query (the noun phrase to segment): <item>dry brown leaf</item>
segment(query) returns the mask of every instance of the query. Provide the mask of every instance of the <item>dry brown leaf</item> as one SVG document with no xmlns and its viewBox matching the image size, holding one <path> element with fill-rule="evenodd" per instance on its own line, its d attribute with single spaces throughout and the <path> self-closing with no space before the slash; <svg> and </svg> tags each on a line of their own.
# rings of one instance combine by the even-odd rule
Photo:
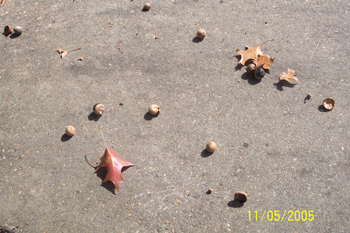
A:
<svg viewBox="0 0 350 233">
<path fill-rule="evenodd" d="M 63 58 L 69 53 L 67 52 L 71 52 L 76 51 L 82 49 L 80 48 L 79 48 L 71 50 L 65 51 L 67 50 L 63 50 L 59 48 L 58 50 L 57 48 L 57 51 L 60 55 L 61 53 L 61 58 Z"/>
<path fill-rule="evenodd" d="M 68 53 L 68 51 L 63 51 L 61 54 L 61 58 L 64 58 Z"/>
<path fill-rule="evenodd" d="M 61 49 L 57 49 L 57 51 L 60 55 L 61 54 L 65 51 Z"/>
<path fill-rule="evenodd" d="M 269 58 L 269 56 L 267 55 L 263 55 L 258 57 L 257 61 L 255 61 L 253 62 L 257 65 L 255 66 L 258 67 L 265 69 L 270 69 L 270 65 L 274 62 L 274 58 Z"/>
<path fill-rule="evenodd" d="M 102 167 L 106 167 L 107 173 L 103 181 L 101 182 L 105 182 L 110 181 L 114 184 L 115 188 L 119 191 L 119 181 L 124 180 L 121 173 L 127 169 L 128 168 L 133 166 L 135 165 L 131 163 L 120 158 L 116 156 L 117 153 L 109 148 L 105 140 L 101 129 L 100 129 L 103 139 L 106 145 L 106 149 L 104 154 L 100 159 L 100 163 L 97 168 L 96 167 L 95 173 Z"/>
<path fill-rule="evenodd" d="M 247 61 L 251 59 L 253 60 L 257 60 L 258 59 L 258 55 L 263 55 L 263 54 L 260 47 L 264 44 L 273 40 L 269 40 L 255 47 L 246 46 L 245 50 L 243 51 L 239 49 L 236 50 L 237 53 L 241 55 L 241 60 L 240 58 L 239 64 L 244 66 Z"/>
<path fill-rule="evenodd" d="M 299 79 L 298 78 L 294 76 L 295 71 L 288 68 L 287 74 L 286 72 L 282 72 L 280 75 L 279 80 L 282 81 L 284 80 L 293 85 L 297 84 L 299 81 Z"/>
</svg>

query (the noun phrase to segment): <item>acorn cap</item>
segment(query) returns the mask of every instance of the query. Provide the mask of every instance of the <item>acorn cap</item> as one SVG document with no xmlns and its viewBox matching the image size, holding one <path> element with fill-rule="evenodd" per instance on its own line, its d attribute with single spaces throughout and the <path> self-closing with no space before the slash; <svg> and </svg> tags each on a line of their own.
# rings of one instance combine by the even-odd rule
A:
<svg viewBox="0 0 350 233">
<path fill-rule="evenodd" d="M 325 100 L 324 98 L 322 105 L 323 103 L 323 107 L 328 110 L 332 110 L 333 109 L 335 105 L 335 101 L 331 98 L 326 98 Z"/>
<path fill-rule="evenodd" d="M 104 113 L 105 109 L 105 106 L 103 104 L 99 103 L 100 104 L 96 104 L 94 107 L 94 113 L 99 116 L 100 116 Z"/>
<path fill-rule="evenodd" d="M 5 25 L 4 31 L 4 35 L 7 36 L 13 33 L 13 32 L 12 28 L 8 25 L 6 27 Z"/>
<path fill-rule="evenodd" d="M 247 201 L 248 199 L 248 195 L 245 193 L 241 191 L 239 191 L 235 193 L 235 195 L 234 200 L 239 202 L 243 202 L 242 203 Z"/>
</svg>

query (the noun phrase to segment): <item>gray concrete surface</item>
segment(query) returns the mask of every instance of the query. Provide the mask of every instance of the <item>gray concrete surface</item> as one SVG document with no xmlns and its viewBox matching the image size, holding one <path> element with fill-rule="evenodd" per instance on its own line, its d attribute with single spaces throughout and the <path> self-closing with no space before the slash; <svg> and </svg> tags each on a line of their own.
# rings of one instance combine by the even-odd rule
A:
<svg viewBox="0 0 350 233">
<path fill-rule="evenodd" d="M 346 232 L 350 228 L 349 142 L 349 90 L 349 1 L 309 0 L 305 1 L 197 0 L 151 1 L 152 7 L 149 12 L 141 12 L 144 1 L 32 0 L 22 1 L 8 0 L 0 8 L 1 27 L 21 25 L 25 30 L 17 39 L 1 35 L 0 83 L 1 87 L 0 225 L 19 232 Z M 101 186 L 101 179 L 95 174 L 92 166 L 96 166 L 105 149 L 99 130 L 101 126 L 108 144 L 122 158 L 137 165 L 122 173 L 125 181 L 120 182 L 120 191 L 113 193 L 109 186 Z M 258 45 L 270 39 L 275 39 L 261 47 L 264 53 L 276 58 L 268 75 L 259 83 L 245 74 L 245 69 L 234 70 L 238 62 L 235 49 Z M 266 216 L 260 221 L 265 210 L 296 211 L 314 211 L 314 221 L 287 221 L 288 211 L 284 221 L 269 221 Z M 294 69 L 301 82 L 292 88 L 276 85 L 280 73 L 288 68 Z M 108 110 L 99 120 L 91 118 L 92 106 L 100 101 Z M 319 111 L 319 107 L 325 97 L 334 97 L 337 106 L 330 112 Z M 159 103 L 162 111 L 159 117 L 150 119 L 146 115 L 148 104 Z M 241 190 L 249 194 L 249 200 L 243 206 L 233 202 L 234 193 Z M 208 157 L 203 151 L 208 140 L 214 140 L 218 145 L 217 151 Z M 67 124 L 75 125 L 77 134 L 69 140 L 62 136 Z M 193 38 L 200 27 L 207 31 L 207 37 L 198 44 Z M 67 50 L 81 48 L 62 59 L 55 49 Z M 304 98 L 310 92 L 313 97 L 304 105 Z M 208 188 L 214 189 L 212 194 L 206 195 Z M 248 210 L 253 214 L 250 222 L 248 216 Z M 255 221 L 255 210 L 259 220 Z"/>
</svg>

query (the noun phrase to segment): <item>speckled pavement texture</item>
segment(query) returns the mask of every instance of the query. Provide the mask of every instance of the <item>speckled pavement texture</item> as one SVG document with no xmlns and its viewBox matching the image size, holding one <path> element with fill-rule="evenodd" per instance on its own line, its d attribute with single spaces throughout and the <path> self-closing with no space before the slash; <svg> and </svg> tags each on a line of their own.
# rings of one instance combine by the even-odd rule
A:
<svg viewBox="0 0 350 233">
<path fill-rule="evenodd" d="M 7 0 L 0 8 L 0 26 L 23 26 L 23 33 L 19 37 L 0 35 L 0 111 L 1 115 L 0 154 L 0 226 L 16 232 L 347 232 L 350 227 L 350 201 L 349 114 L 350 110 L 349 47 L 349 1 L 307 0 L 303 1 L 153 0 L 149 12 L 142 11 L 144 1 L 132 0 L 107 1 L 73 0 L 54 1 L 50 0 L 25 1 Z M 124 181 L 120 182 L 120 191 L 114 191 L 110 183 L 102 185 L 102 178 L 93 172 L 106 148 L 98 128 L 102 128 L 108 146 L 117 152 L 119 157 L 136 165 L 123 172 Z M 237 49 L 258 45 L 272 39 L 261 47 L 262 51 L 275 59 L 268 74 L 259 82 L 238 66 Z M 294 86 L 283 86 L 278 83 L 279 74 L 289 68 L 295 70 L 300 82 Z M 92 108 L 98 102 L 107 106 L 104 115 L 98 119 L 92 115 Z M 332 97 L 336 103 L 332 111 L 324 112 L 320 106 L 326 97 Z M 248 193 L 249 199 L 244 205 L 233 201 L 236 190 Z M 161 115 L 151 118 L 147 113 L 149 105 L 155 103 L 161 107 Z M 217 150 L 211 155 L 205 151 L 205 144 L 211 140 L 217 142 Z M 67 124 L 76 127 L 76 134 L 71 139 L 63 136 Z M 207 34 L 203 41 L 195 40 L 198 28 L 204 28 Z M 77 49 L 61 59 L 56 49 L 70 50 Z M 312 93 L 311 99 L 304 103 L 307 93 Z M 205 194 L 209 188 L 213 190 L 211 194 Z"/>
</svg>

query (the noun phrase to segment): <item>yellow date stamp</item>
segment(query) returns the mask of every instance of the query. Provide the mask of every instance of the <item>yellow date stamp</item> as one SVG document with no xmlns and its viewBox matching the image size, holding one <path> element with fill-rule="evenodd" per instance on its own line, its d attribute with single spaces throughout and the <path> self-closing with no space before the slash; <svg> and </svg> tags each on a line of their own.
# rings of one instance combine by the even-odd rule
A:
<svg viewBox="0 0 350 233">
<path fill-rule="evenodd" d="M 307 221 L 312 222 L 314 219 L 314 210 L 286 210 L 282 211 L 278 210 L 265 210 L 262 214 L 257 211 L 250 211 L 249 209 L 248 214 L 248 220 L 251 221 L 259 221 L 261 222 L 265 220 L 270 221 L 281 222 L 285 221 L 292 222 Z"/>
</svg>

